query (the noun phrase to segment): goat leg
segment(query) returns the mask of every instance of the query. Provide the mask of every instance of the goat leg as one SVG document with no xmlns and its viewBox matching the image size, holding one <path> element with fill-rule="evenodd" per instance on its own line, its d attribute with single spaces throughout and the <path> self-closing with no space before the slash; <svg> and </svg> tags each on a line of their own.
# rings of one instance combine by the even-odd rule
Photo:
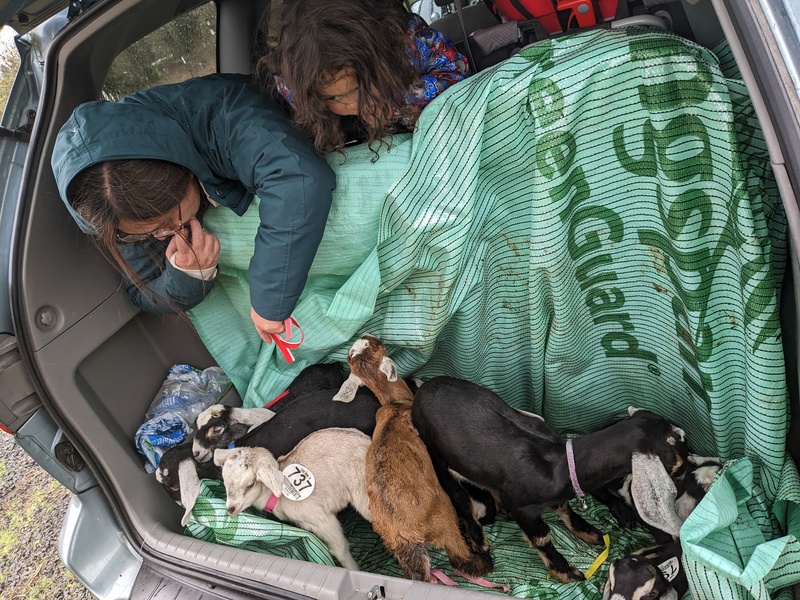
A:
<svg viewBox="0 0 800 600">
<path fill-rule="evenodd" d="M 472 498 L 464 484 L 468 484 L 474 489 L 479 489 L 463 479 L 459 481 L 450 470 L 436 448 L 426 444 L 438 481 L 442 488 L 449 497 L 458 518 L 459 527 L 467 544 L 476 551 L 488 552 L 488 543 L 481 525 L 474 516 L 472 505 Z M 487 495 L 492 496 L 488 491 L 483 490 Z"/>
<path fill-rule="evenodd" d="M 398 536 L 391 541 L 384 538 L 384 542 L 388 549 L 395 558 L 403 570 L 405 577 L 412 580 L 429 582 L 430 576 L 430 558 L 423 542 L 413 542 Z"/>
<path fill-rule="evenodd" d="M 581 516 L 574 512 L 567 502 L 554 510 L 569 530 L 577 537 L 590 544 L 595 545 L 600 545 L 604 544 L 602 532 L 584 520 Z"/>
<path fill-rule="evenodd" d="M 527 506 L 510 510 L 512 516 L 520 526 L 527 540 L 540 555 L 552 578 L 562 583 L 585 580 L 584 575 L 576 568 L 569 564 L 567 560 L 553 546 L 549 527 L 541 517 L 542 508 L 537 506 Z M 508 508 L 509 504 L 504 497 L 504 503 Z"/>
<path fill-rule="evenodd" d="M 349 548 L 349 544 L 344 534 L 341 524 L 335 515 L 330 515 L 318 514 L 314 520 L 299 523 L 301 527 L 313 533 L 318 537 L 326 544 L 334 558 L 336 558 L 343 567 L 350 570 L 358 570 L 358 566 L 351 553 Z"/>
<path fill-rule="evenodd" d="M 474 577 L 482 577 L 493 570 L 493 561 L 487 549 L 475 548 L 464 534 L 463 527 L 459 518 L 457 526 L 452 507 L 444 505 L 430 515 L 431 521 L 437 523 L 438 527 L 429 541 L 433 545 L 445 551 L 451 564 L 455 570 Z M 448 518 L 447 512 L 451 513 Z"/>
<path fill-rule="evenodd" d="M 476 512 L 475 505 L 483 505 L 483 515 L 479 517 L 475 515 L 478 521 L 482 525 L 488 525 L 495 522 L 497 513 L 497 505 L 491 492 L 473 484 L 467 480 L 462 480 L 461 484 L 470 496 L 473 504 L 473 515 Z"/>
<path fill-rule="evenodd" d="M 600 502 L 606 505 L 612 515 L 623 529 L 629 530 L 634 528 L 640 521 L 634 508 L 621 497 L 613 493 L 606 487 L 602 487 L 590 493 Z"/>
</svg>

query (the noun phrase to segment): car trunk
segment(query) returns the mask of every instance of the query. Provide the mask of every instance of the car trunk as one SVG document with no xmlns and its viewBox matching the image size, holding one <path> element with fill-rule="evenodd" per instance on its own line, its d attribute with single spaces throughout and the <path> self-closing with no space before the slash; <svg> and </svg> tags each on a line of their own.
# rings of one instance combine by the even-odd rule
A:
<svg viewBox="0 0 800 600">
<path fill-rule="evenodd" d="M 14 267 L 14 313 L 21 351 L 33 367 L 39 388 L 45 392 L 48 407 L 63 425 L 86 458 L 111 503 L 132 546 L 140 548 L 147 561 L 167 569 L 175 568 L 215 583 L 226 583 L 253 594 L 297 594 L 317 598 L 360 598 L 381 584 L 389 597 L 486 597 L 479 591 L 431 586 L 378 572 L 351 572 L 340 568 L 241 549 L 190 537 L 180 525 L 182 510 L 146 470 L 133 444 L 134 435 L 171 365 L 185 362 L 201 369 L 217 363 L 188 318 L 150 315 L 138 311 L 130 302 L 115 271 L 74 224 L 59 200 L 49 161 L 56 133 L 78 103 L 96 98 L 114 55 L 189 7 L 180 0 L 149 2 L 125 0 L 97 6 L 75 22 L 51 48 L 26 183 L 23 192 L 25 200 Z M 790 224 L 790 245 L 794 252 L 798 233 L 795 198 L 791 196 L 792 176 L 800 173 L 798 122 L 785 97 L 790 74 L 774 68 L 760 41 L 771 38 L 770 27 L 755 2 L 683 2 L 695 40 L 705 48 L 717 45 L 725 32 L 736 57 L 748 56 L 750 64 L 738 63 L 760 116 Z M 793 428 L 798 420 L 797 353 L 796 258 L 792 252 L 783 282 L 780 308 L 781 330 Z M 237 35 L 224 36 L 224 11 L 220 19 L 220 61 L 225 69 L 224 51 Z M 619 411 L 591 405 L 598 422 L 612 420 Z M 789 434 L 787 450 L 794 458 L 800 456 L 797 436 Z M 696 446 L 713 453 L 713 440 L 694 440 Z M 441 26 L 458 39 L 459 31 L 452 22 Z M 580 427 L 563 426 L 563 415 L 560 428 L 567 433 L 583 433 Z M 537 594 L 535 581 L 520 594 Z M 438 363 L 422 372 L 429 377 L 439 367 Z M 586 547 L 590 564 L 597 549 Z M 551 582 L 541 582 L 541 589 L 555 589 Z"/>
</svg>

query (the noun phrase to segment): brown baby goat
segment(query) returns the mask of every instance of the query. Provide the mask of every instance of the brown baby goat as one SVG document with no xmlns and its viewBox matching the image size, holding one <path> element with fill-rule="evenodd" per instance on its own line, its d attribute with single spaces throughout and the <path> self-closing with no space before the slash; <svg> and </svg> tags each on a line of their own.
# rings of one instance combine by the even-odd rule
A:
<svg viewBox="0 0 800 600">
<path fill-rule="evenodd" d="M 367 453 L 366 478 L 373 527 L 403 569 L 407 578 L 425 581 L 430 580 L 430 559 L 425 545 L 431 545 L 444 550 L 454 568 L 465 575 L 479 577 L 492 570 L 493 564 L 487 548 L 468 541 L 470 537 L 460 529 L 457 515 L 449 498 L 439 484 L 426 448 L 412 427 L 411 414 L 413 394 L 406 383 L 397 376 L 396 367 L 382 343 L 374 337 L 366 335 L 354 343 L 347 356 L 352 373 L 334 400 L 349 402 L 359 386 L 365 385 L 375 393 L 382 404 L 376 415 L 376 427 Z"/>
</svg>

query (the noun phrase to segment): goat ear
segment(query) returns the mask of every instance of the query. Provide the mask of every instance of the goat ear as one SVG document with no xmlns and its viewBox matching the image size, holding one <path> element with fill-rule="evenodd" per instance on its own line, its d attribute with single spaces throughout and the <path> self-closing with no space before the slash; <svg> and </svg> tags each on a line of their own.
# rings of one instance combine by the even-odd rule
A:
<svg viewBox="0 0 800 600">
<path fill-rule="evenodd" d="M 643 520 L 650 525 L 668 533 L 677 539 L 682 522 L 676 513 L 675 504 L 677 490 L 672 479 L 657 456 L 650 454 L 634 452 L 632 456 L 632 470 L 631 493 L 636 508 Z"/>
<path fill-rule="evenodd" d="M 603 593 L 602 600 L 609 600 L 611 596 L 612 587 L 614 578 L 614 573 L 615 567 L 613 562 L 609 568 L 608 577 L 603 589 Z"/>
<path fill-rule="evenodd" d="M 181 520 L 181 525 L 185 526 L 191 515 L 200 491 L 200 483 L 194 462 L 190 459 L 186 459 L 179 464 L 178 470 L 179 474 L 180 496 L 185 512 Z"/>
<path fill-rule="evenodd" d="M 232 450 L 223 448 L 221 449 L 215 449 L 213 456 L 214 464 L 220 467 L 222 467 L 229 456 Z"/>
<path fill-rule="evenodd" d="M 384 374 L 389 382 L 393 382 L 397 381 L 398 377 L 397 372 L 397 367 L 393 360 L 387 356 L 384 356 L 382 360 L 379 368 L 380 372 Z"/>
<path fill-rule="evenodd" d="M 280 497 L 282 494 L 284 480 L 284 476 L 276 460 L 271 455 L 259 457 L 255 467 L 257 480 L 264 484 L 275 496 Z"/>
<path fill-rule="evenodd" d="M 339 391 L 333 397 L 334 401 L 349 403 L 355 398 L 358 388 L 364 385 L 363 381 L 358 377 L 352 373 L 351 373 L 347 379 L 341 386 Z"/>
<path fill-rule="evenodd" d="M 672 425 L 672 430 L 678 437 L 681 442 L 685 442 L 685 431 L 682 429 L 674 425 Z"/>
<path fill-rule="evenodd" d="M 253 408 L 249 409 L 239 408 L 233 408 L 231 411 L 231 419 L 241 424 L 253 427 L 264 423 L 272 418 L 275 414 L 272 410 L 261 408 Z"/>
</svg>

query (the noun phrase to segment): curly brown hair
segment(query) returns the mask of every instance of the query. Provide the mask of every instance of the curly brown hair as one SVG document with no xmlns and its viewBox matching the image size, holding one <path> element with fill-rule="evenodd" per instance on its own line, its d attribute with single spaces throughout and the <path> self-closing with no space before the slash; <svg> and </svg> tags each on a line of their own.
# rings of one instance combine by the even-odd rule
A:
<svg viewBox="0 0 800 600">
<path fill-rule="evenodd" d="M 323 153 L 342 150 L 346 141 L 341 117 L 329 110 L 319 88 L 329 83 L 339 73 L 349 71 L 355 75 L 359 91 L 359 125 L 370 148 L 396 131 L 398 115 L 405 123 L 412 124 L 416 114 L 407 101 L 408 89 L 420 78 L 412 63 L 416 49 L 408 35 L 410 15 L 397 0 L 286 0 L 283 5 L 282 25 L 276 47 L 264 49 L 266 53 L 256 63 L 256 76 L 263 86 L 273 87 L 275 74 L 285 81 L 292 93 L 293 123 L 314 140 L 316 149 Z"/>
</svg>

